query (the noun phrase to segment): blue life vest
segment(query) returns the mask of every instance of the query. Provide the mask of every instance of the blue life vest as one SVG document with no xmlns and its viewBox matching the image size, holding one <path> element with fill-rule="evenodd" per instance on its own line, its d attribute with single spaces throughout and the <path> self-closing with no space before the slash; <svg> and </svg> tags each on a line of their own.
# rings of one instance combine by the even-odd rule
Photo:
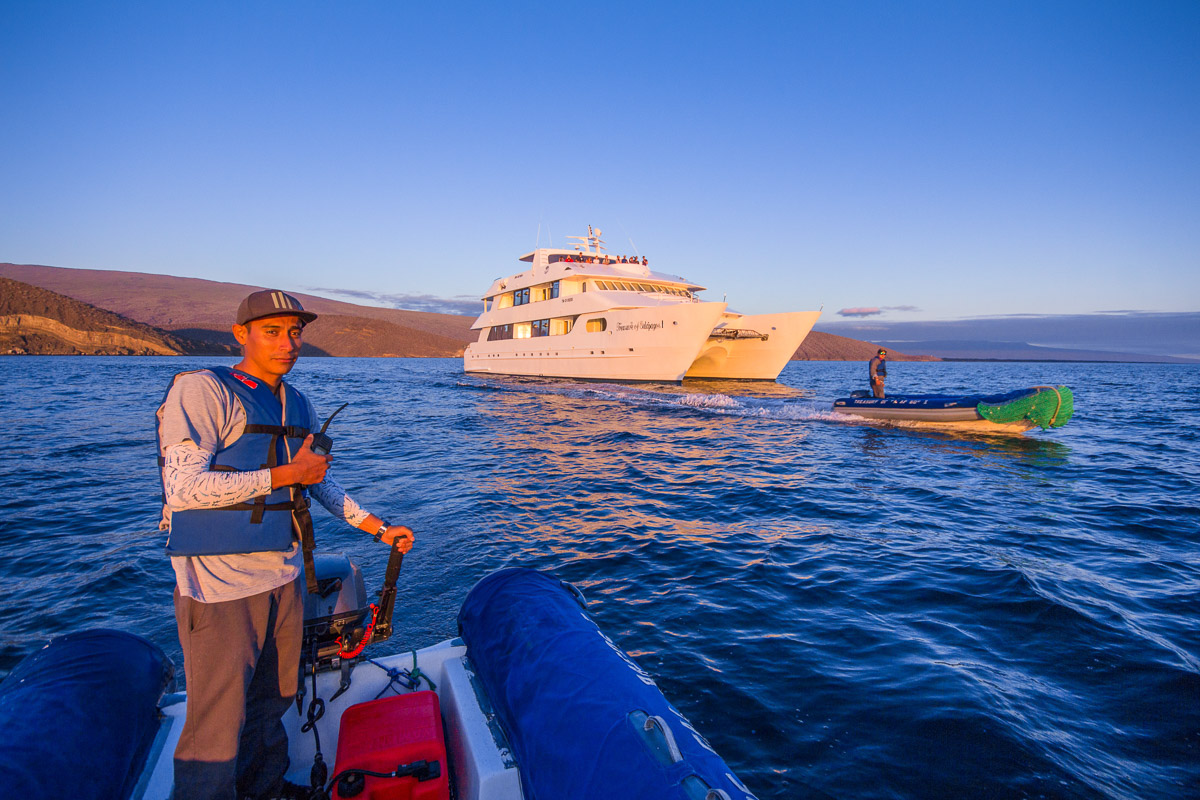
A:
<svg viewBox="0 0 1200 800">
<path fill-rule="evenodd" d="M 248 502 L 210 509 L 173 511 L 166 553 L 172 556 L 198 556 L 290 550 L 294 540 L 292 515 L 294 511 L 307 515 L 308 499 L 304 488 L 284 486 Z M 216 452 L 210 468 L 215 471 L 254 471 L 287 463 L 313 428 L 306 401 L 296 389 L 281 381 L 280 390 L 285 400 L 284 404 L 263 381 L 227 367 L 208 368 L 242 403 L 247 417 L 243 434 L 229 446 Z M 162 443 L 159 439 L 161 461 Z"/>
</svg>

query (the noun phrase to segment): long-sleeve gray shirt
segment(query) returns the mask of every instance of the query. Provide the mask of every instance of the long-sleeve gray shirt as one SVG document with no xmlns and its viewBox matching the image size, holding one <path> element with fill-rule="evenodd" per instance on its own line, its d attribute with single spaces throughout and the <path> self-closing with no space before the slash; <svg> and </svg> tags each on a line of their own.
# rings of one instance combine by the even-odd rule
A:
<svg viewBox="0 0 1200 800">
<path fill-rule="evenodd" d="M 172 511 L 213 508 L 244 502 L 271 492 L 270 469 L 244 472 L 211 471 L 213 455 L 240 437 L 247 421 L 242 403 L 209 371 L 199 371 L 179 376 L 158 411 L 165 500 L 159 530 L 169 530 Z M 213 556 L 176 556 L 171 559 L 180 594 L 208 603 L 238 599 L 274 589 L 295 580 L 302 571 L 303 558 L 298 542 L 289 550 Z M 311 495 L 333 515 L 356 527 L 369 516 L 327 472 L 323 482 L 309 487 Z M 310 419 L 317 416 L 309 403 Z"/>
</svg>

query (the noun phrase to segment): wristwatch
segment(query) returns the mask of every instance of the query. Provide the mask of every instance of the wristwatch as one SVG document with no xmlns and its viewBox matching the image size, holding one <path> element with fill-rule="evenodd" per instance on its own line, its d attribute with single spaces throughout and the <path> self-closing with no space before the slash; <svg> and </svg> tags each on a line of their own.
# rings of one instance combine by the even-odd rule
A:
<svg viewBox="0 0 1200 800">
<path fill-rule="evenodd" d="M 385 520 L 373 536 L 376 541 L 382 541 L 382 537 L 391 526 Z"/>
</svg>

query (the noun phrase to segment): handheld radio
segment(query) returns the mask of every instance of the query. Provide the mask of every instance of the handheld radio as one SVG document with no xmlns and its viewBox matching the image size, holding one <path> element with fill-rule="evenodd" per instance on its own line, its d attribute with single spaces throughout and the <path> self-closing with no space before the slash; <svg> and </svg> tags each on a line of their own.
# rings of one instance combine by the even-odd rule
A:
<svg viewBox="0 0 1200 800">
<path fill-rule="evenodd" d="M 333 446 L 333 442 L 331 438 L 325 434 L 327 427 L 335 416 L 349 404 L 347 402 L 333 412 L 325 422 L 319 432 L 313 434 L 313 439 L 311 447 L 312 451 L 319 455 L 327 455 L 331 450 Z"/>
</svg>

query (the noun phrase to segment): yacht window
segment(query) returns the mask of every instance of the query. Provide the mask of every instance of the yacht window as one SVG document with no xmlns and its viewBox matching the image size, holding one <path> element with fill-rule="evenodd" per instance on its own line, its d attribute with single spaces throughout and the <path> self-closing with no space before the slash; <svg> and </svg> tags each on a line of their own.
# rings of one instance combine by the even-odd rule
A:
<svg viewBox="0 0 1200 800">
<path fill-rule="evenodd" d="M 564 335 L 571 332 L 573 320 L 570 318 L 560 318 L 550 320 L 550 335 Z"/>
<path fill-rule="evenodd" d="M 585 330 L 588 332 L 602 332 L 606 330 L 606 320 L 603 318 L 594 318 L 587 321 Z"/>
<path fill-rule="evenodd" d="M 532 322 L 532 336 L 535 337 L 548 336 L 550 332 L 550 319 L 544 319 Z"/>
<path fill-rule="evenodd" d="M 504 340 L 513 338 L 512 325 L 501 325 L 499 326 L 492 326 L 489 332 L 488 341 Z"/>
<path fill-rule="evenodd" d="M 513 291 L 514 300 L 513 305 L 517 306 L 530 303 L 530 291 L 529 287 L 524 289 L 516 290 Z"/>
<path fill-rule="evenodd" d="M 497 308 L 501 309 L 510 307 L 514 305 L 513 300 L 513 293 L 505 293 L 505 294 L 497 296 Z"/>
<path fill-rule="evenodd" d="M 518 339 L 531 338 L 532 333 L 531 328 L 531 323 L 527 322 L 522 323 L 518 323 L 513 326 L 513 338 Z"/>
<path fill-rule="evenodd" d="M 550 298 L 553 299 L 558 298 L 560 293 L 560 281 L 553 281 L 550 287 Z"/>
</svg>

